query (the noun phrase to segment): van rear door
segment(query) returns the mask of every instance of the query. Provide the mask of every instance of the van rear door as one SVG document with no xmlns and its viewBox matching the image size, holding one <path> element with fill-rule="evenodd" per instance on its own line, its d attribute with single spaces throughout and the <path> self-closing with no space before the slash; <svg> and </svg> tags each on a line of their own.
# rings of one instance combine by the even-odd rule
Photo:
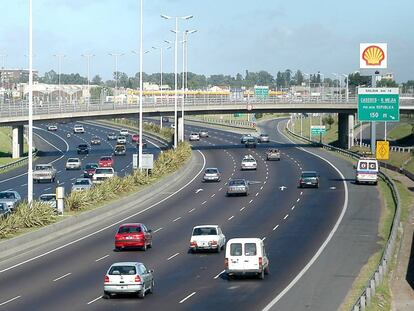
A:
<svg viewBox="0 0 414 311">
<path fill-rule="evenodd" d="M 232 242 L 230 245 L 230 255 L 228 261 L 228 269 L 231 270 L 237 270 L 241 271 L 244 269 L 243 254 L 243 248 L 242 243 L 238 242 Z"/>
<path fill-rule="evenodd" d="M 246 242 L 248 243 L 244 243 L 244 251 L 243 262 L 244 270 L 257 270 L 259 269 L 259 265 L 258 246 L 256 242 Z"/>
</svg>

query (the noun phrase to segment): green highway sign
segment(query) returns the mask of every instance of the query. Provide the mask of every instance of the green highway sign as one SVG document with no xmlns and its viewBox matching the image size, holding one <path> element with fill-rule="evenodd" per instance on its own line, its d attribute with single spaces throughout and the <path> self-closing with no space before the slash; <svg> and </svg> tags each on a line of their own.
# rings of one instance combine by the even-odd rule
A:
<svg viewBox="0 0 414 311">
<path fill-rule="evenodd" d="M 358 121 L 376 121 L 399 122 L 399 88 L 358 88 Z"/>
<path fill-rule="evenodd" d="M 267 86 L 256 86 L 254 87 L 255 93 L 255 97 L 266 98 L 269 96 L 269 87 Z"/>
<path fill-rule="evenodd" d="M 314 135 L 318 135 L 322 134 L 322 135 L 326 133 L 326 127 L 322 125 L 323 126 L 317 125 L 312 125 L 311 128 L 311 134 Z"/>
</svg>

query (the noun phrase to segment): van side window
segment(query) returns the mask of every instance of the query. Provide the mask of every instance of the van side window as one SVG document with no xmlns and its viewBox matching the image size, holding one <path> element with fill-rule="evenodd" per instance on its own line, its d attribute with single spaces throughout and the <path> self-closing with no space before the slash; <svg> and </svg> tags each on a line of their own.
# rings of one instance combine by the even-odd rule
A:
<svg viewBox="0 0 414 311">
<path fill-rule="evenodd" d="M 230 255 L 233 256 L 241 256 L 242 254 L 242 244 L 240 243 L 232 243 L 230 246 Z"/>
<path fill-rule="evenodd" d="M 245 255 L 248 256 L 256 256 L 257 254 L 257 252 L 256 243 L 246 243 L 245 246 Z"/>
</svg>

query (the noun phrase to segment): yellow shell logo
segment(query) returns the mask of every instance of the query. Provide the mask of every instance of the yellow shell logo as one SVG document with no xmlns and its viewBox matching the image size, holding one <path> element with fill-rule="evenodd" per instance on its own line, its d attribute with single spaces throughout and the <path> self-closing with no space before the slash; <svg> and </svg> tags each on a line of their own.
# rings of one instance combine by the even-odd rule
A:
<svg viewBox="0 0 414 311">
<path fill-rule="evenodd" d="M 374 45 L 370 46 L 369 46 L 363 51 L 362 56 L 363 60 L 365 60 L 367 66 L 368 65 L 381 65 L 381 63 L 384 59 L 385 58 L 385 54 L 383 50 L 379 47 Z"/>
</svg>

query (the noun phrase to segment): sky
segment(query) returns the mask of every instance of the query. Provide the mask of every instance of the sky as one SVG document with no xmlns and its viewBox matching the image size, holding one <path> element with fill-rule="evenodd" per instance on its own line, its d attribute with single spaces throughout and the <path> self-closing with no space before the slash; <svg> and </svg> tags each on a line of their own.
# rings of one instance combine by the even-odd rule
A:
<svg viewBox="0 0 414 311">
<path fill-rule="evenodd" d="M 259 1 L 233 0 L 144 0 L 144 50 L 151 50 L 144 57 L 144 72 L 160 72 L 160 50 L 152 50 L 152 46 L 167 46 L 164 40 L 174 40 L 175 36 L 170 30 L 175 28 L 175 21 L 162 19 L 159 14 L 174 16 L 194 15 L 191 20 L 179 20 L 179 30 L 198 30 L 189 39 L 188 69 L 192 72 L 208 75 L 245 73 L 246 70 L 253 71 L 265 70 L 274 75 L 279 71 L 299 69 L 307 73 L 321 72 L 327 77 L 333 78 L 332 73 L 350 73 L 359 70 L 359 42 L 388 42 L 388 72 L 392 72 L 398 83 L 414 78 L 414 17 L 414 0 L 352 0 L 344 1 L 322 0 L 263 0 Z M 118 59 L 118 70 L 132 75 L 139 71 L 138 56 L 130 51 L 139 50 L 140 0 L 33 0 L 34 68 L 42 74 L 52 69 L 58 71 L 58 59 L 53 55 L 64 54 L 61 72 L 87 74 L 87 60 L 80 54 L 93 54 L 90 65 L 90 77 L 98 74 L 105 79 L 110 79 L 115 68 L 115 58 L 108 53 L 125 53 Z M 28 0 L 0 0 L 0 55 L 8 55 L 0 58 L 0 67 L 4 61 L 6 68 L 28 68 Z M 164 52 L 164 72 L 174 72 L 174 48 Z M 179 69 L 181 69 L 181 50 L 179 50 Z"/>
</svg>

